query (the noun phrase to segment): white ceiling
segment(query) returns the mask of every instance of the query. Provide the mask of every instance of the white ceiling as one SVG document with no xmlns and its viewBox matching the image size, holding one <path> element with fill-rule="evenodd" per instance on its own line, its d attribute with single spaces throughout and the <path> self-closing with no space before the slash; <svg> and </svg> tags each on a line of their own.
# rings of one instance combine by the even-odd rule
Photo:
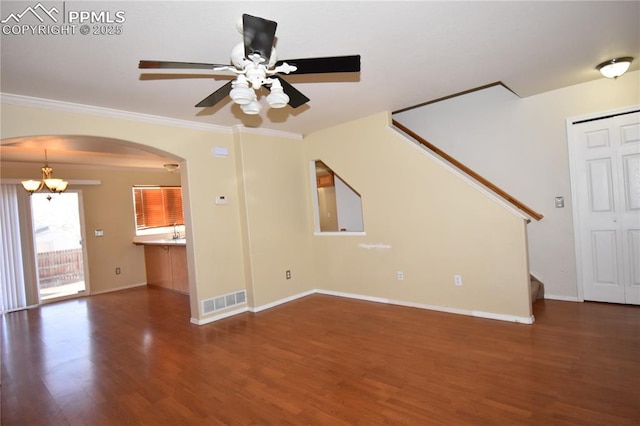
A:
<svg viewBox="0 0 640 426">
<path fill-rule="evenodd" d="M 640 1 L 587 1 L 449 2 L 421 1 L 361 2 L 351 1 L 250 2 L 238 1 L 155 1 L 75 2 L 44 2 L 47 7 L 58 5 L 59 10 L 107 11 L 113 18 L 119 10 L 125 18 L 119 35 L 80 35 L 56 35 L 1 35 L 1 93 L 12 94 L 133 112 L 228 127 L 241 125 L 304 134 L 381 111 L 394 111 L 499 81 L 522 97 L 601 78 L 594 66 L 613 57 L 634 56 L 633 70 L 640 64 Z M 193 106 L 228 81 L 229 75 L 197 70 L 138 70 L 137 64 L 140 59 L 228 63 L 231 48 L 242 41 L 235 24 L 244 12 L 278 22 L 276 46 L 279 59 L 285 59 L 360 54 L 362 71 L 357 75 L 347 74 L 290 76 L 286 79 L 312 100 L 299 109 L 268 110 L 266 103 L 260 116 L 246 116 L 229 99 L 212 108 L 197 108 Z M 87 159 L 97 142 L 103 152 L 118 146 L 101 140 L 84 142 L 92 147 L 81 147 L 78 139 L 66 147 L 58 137 L 58 150 L 79 151 Z M 4 19 L 38 2 L 1 2 L 0 16 Z M 25 141 L 21 139 L 10 153 L 3 140 L 2 161 L 26 161 L 27 153 L 13 157 Z M 24 15 L 21 24 L 35 17 Z M 128 154 L 111 152 L 122 159 Z M 42 161 L 42 151 L 34 161 Z"/>
</svg>

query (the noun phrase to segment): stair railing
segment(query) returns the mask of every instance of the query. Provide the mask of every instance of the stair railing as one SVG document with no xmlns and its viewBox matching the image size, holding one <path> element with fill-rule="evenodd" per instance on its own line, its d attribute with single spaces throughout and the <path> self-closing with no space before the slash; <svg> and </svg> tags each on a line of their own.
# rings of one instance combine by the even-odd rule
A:
<svg viewBox="0 0 640 426">
<path fill-rule="evenodd" d="M 439 148 L 429 142 L 422 137 L 395 120 L 392 120 L 392 124 L 397 128 L 439 156 L 495 193 L 523 212 L 537 221 L 542 219 L 543 215 L 537 212 L 508 193 L 451 156 Z"/>
</svg>

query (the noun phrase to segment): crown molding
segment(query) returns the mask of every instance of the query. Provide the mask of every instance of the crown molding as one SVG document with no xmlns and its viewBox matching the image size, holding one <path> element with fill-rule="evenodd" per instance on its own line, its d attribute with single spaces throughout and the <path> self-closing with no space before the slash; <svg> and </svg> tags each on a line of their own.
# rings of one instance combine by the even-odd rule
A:
<svg viewBox="0 0 640 426">
<path fill-rule="evenodd" d="M 210 124 L 200 123 L 186 120 L 182 120 L 165 117 L 120 110 L 106 108 L 94 106 L 26 96 L 6 93 L 0 93 L 0 102 L 18 106 L 40 108 L 75 113 L 88 114 L 96 116 L 142 122 L 152 124 L 158 124 L 210 132 L 232 134 L 232 129 L 228 127 Z"/>
<path fill-rule="evenodd" d="M 255 134 L 265 136 L 269 136 L 283 138 L 288 138 L 298 140 L 303 140 L 304 138 L 302 134 L 281 131 L 270 129 L 263 129 L 246 127 L 242 125 L 236 125 L 232 128 L 234 134 Z"/>
<path fill-rule="evenodd" d="M 300 134 L 268 129 L 249 128 L 242 125 L 237 125 L 230 127 L 201 123 L 196 122 L 146 114 L 87 105 L 48 99 L 32 97 L 0 92 L 0 102 L 12 105 L 47 109 L 75 113 L 88 114 L 102 117 L 128 120 L 154 124 L 166 125 L 191 129 L 196 130 L 227 134 L 246 133 L 268 136 L 302 140 L 303 136 Z"/>
</svg>

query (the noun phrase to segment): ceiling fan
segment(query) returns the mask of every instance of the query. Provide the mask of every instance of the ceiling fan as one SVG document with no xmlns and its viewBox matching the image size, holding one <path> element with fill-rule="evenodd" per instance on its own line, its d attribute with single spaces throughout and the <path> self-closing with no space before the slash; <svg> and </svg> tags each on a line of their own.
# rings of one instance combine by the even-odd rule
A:
<svg viewBox="0 0 640 426">
<path fill-rule="evenodd" d="M 139 69 L 211 69 L 215 71 L 228 71 L 238 75 L 235 79 L 227 83 L 197 104 L 196 107 L 212 107 L 228 96 L 247 114 L 258 114 L 261 108 L 256 92 L 263 87 L 270 91 L 267 100 L 271 108 L 282 108 L 287 105 L 296 108 L 307 103 L 309 99 L 285 80 L 282 75 L 291 73 L 302 74 L 360 72 L 360 55 L 324 57 L 284 60 L 278 60 L 276 52 L 273 46 L 277 23 L 263 18 L 243 14 L 241 32 L 245 40 L 231 50 L 231 65 L 220 64 L 143 60 L 139 62 Z"/>
</svg>

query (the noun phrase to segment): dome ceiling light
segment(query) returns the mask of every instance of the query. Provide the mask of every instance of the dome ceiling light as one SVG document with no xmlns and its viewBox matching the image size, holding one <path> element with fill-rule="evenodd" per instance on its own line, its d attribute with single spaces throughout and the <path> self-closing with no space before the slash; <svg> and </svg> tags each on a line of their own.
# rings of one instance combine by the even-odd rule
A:
<svg viewBox="0 0 640 426">
<path fill-rule="evenodd" d="M 596 68 L 604 77 L 616 79 L 625 73 L 629 68 L 634 57 L 622 57 L 618 58 L 611 59 L 600 64 Z"/>
</svg>

